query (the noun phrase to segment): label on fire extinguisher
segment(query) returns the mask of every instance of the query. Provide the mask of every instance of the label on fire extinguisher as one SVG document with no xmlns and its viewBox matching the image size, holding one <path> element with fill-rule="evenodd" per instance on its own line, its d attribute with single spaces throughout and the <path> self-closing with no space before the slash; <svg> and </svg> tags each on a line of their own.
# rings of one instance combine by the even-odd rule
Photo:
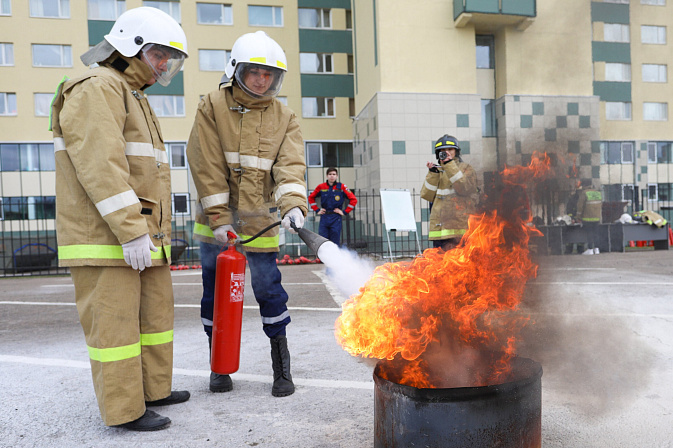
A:
<svg viewBox="0 0 673 448">
<path fill-rule="evenodd" d="M 243 301 L 244 293 L 244 280 L 245 274 L 239 274 L 231 273 L 231 293 L 230 302 L 238 302 Z"/>
</svg>

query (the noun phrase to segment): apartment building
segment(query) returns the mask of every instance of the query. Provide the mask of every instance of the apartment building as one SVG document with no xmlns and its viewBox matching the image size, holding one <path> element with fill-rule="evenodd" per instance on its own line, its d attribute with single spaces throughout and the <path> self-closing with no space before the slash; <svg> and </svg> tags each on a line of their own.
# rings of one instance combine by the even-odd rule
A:
<svg viewBox="0 0 673 448">
<path fill-rule="evenodd" d="M 528 164 L 534 151 L 550 152 L 555 162 L 569 164 L 568 181 L 553 183 L 541 213 L 546 221 L 563 212 L 565 199 L 578 179 L 590 179 L 604 191 L 605 201 L 626 203 L 629 211 L 648 209 L 669 213 L 673 177 L 671 173 L 673 129 L 669 122 L 669 104 L 673 98 L 673 88 L 666 71 L 673 61 L 673 49 L 666 32 L 673 26 L 673 7 L 671 0 L 465 0 L 417 2 L 412 8 L 403 0 L 353 1 L 352 8 L 355 68 L 354 84 L 356 116 L 353 129 L 356 189 L 401 188 L 419 190 L 426 172 L 425 163 L 433 159 L 433 142 L 447 132 L 459 138 L 465 159 L 481 174 L 482 188 L 487 188 L 495 173 L 506 165 Z M 419 210 L 425 223 L 427 211 Z"/>
<path fill-rule="evenodd" d="M 145 91 L 160 120 L 172 171 L 173 213 L 189 229 L 192 212 L 190 204 L 197 198 L 185 156 L 186 144 L 200 97 L 218 87 L 233 44 L 238 36 L 262 29 L 285 49 L 288 61 L 288 72 L 278 98 L 296 112 L 301 124 L 309 167 L 307 180 L 309 187 L 323 181 L 326 166 L 338 166 L 343 181 L 352 185 L 354 178 L 351 123 L 354 113 L 351 0 L 294 0 L 290 2 L 267 0 L 196 1 L 192 0 L 0 0 L 0 215 L 5 251 L 12 250 L 9 236 L 54 229 L 54 163 L 52 137 L 49 128 L 50 103 L 57 85 L 64 76 L 74 77 L 86 69 L 79 60 L 80 55 L 103 39 L 118 16 L 126 10 L 142 6 L 155 7 L 168 13 L 181 24 L 188 38 L 189 56 L 181 73 L 166 88 L 157 84 Z"/>
</svg>

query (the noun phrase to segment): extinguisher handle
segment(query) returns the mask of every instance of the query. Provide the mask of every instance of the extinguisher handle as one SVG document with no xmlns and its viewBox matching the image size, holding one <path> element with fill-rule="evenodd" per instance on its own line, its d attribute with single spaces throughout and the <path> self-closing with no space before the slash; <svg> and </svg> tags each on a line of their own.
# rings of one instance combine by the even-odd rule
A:
<svg viewBox="0 0 673 448">
<path fill-rule="evenodd" d="M 238 237 L 237 236 L 234 232 L 228 231 L 227 232 L 227 236 L 230 241 L 233 240 L 234 240 Z"/>
</svg>

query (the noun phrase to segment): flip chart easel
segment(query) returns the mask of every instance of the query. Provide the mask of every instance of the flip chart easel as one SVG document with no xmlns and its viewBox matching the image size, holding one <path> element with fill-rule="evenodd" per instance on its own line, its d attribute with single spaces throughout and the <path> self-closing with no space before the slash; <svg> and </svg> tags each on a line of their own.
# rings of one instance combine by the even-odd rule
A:
<svg viewBox="0 0 673 448">
<path fill-rule="evenodd" d="M 381 204 L 383 213 L 384 224 L 386 228 L 386 234 L 391 260 L 393 257 L 392 250 L 389 236 L 389 232 L 406 231 L 415 233 L 418 252 L 421 255 L 421 248 L 418 236 L 416 223 L 410 191 L 405 189 L 380 189 Z"/>
</svg>

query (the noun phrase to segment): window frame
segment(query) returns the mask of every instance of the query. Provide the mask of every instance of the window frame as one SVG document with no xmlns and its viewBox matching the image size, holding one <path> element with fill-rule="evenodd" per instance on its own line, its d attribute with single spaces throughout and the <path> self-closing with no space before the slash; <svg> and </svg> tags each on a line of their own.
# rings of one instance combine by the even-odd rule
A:
<svg viewBox="0 0 673 448">
<path fill-rule="evenodd" d="M 653 6 L 666 6 L 666 0 L 640 0 L 640 4 L 644 5 Z"/>
<path fill-rule="evenodd" d="M 107 21 L 116 21 L 122 13 L 126 11 L 126 0 L 107 0 L 114 3 L 115 14 L 115 18 L 93 17 L 91 11 L 91 0 L 87 0 L 87 16 L 88 20 Z M 104 0 L 95 0 L 99 2 Z"/>
<path fill-rule="evenodd" d="M 50 113 L 50 108 L 54 95 L 53 93 L 33 92 L 34 100 L 34 113 L 36 117 L 49 117 Z M 38 114 L 38 94 L 42 98 L 48 98 L 46 113 Z"/>
<path fill-rule="evenodd" d="M 172 216 L 191 216 L 191 210 L 190 193 L 171 193 L 171 208 Z M 176 211 L 175 204 L 175 197 L 177 196 L 186 197 L 186 212 L 180 212 Z"/>
<path fill-rule="evenodd" d="M 0 110 L 0 116 L 18 116 L 18 111 L 17 94 L 14 92 L 0 92 L 0 95 L 4 95 L 4 100 L 3 102 L 7 110 L 5 111 Z M 9 106 L 11 102 L 9 98 L 13 98 L 13 103 L 15 111 L 13 113 L 9 111 Z"/>
<path fill-rule="evenodd" d="M 65 44 L 31 44 L 32 67 L 37 68 L 73 68 L 72 51 L 72 46 Z M 62 65 L 36 65 L 35 52 L 35 46 L 46 47 L 59 47 L 60 51 L 60 57 Z M 64 65 L 64 49 L 70 49 L 69 54 L 69 65 Z"/>
<path fill-rule="evenodd" d="M 181 1 L 172 1 L 150 0 L 143 0 L 142 5 L 143 6 L 153 7 L 167 13 L 168 14 L 179 23 L 182 23 L 181 18 Z M 165 4 L 169 5 L 167 9 L 169 10 L 167 12 L 156 6 L 146 5 L 147 1 L 151 1 L 158 4 Z"/>
<path fill-rule="evenodd" d="M 225 3 L 214 3 L 200 2 L 196 2 L 196 15 L 198 25 L 226 26 L 231 26 L 234 24 L 233 9 L 233 5 Z M 206 6 L 219 5 L 222 9 L 222 14 L 223 22 L 203 22 L 199 21 L 199 6 Z M 227 15 L 226 13 L 228 9 L 231 19 L 231 23 L 227 23 L 226 20 Z"/>
<path fill-rule="evenodd" d="M 12 15 L 11 6 L 11 0 L 7 0 L 7 10 L 5 13 L 3 6 L 6 3 L 3 3 L 3 0 L 0 0 L 0 16 L 10 16 Z"/>
<path fill-rule="evenodd" d="M 667 31 L 666 26 L 652 25 L 641 25 L 641 44 L 652 45 L 666 45 L 667 41 Z M 644 33 L 649 27 L 657 31 L 656 36 L 657 37 L 656 41 L 646 41 L 644 37 Z M 658 40 L 661 36 L 661 31 L 663 31 L 663 41 Z"/>
<path fill-rule="evenodd" d="M 336 102 L 334 97 L 302 97 L 302 118 L 310 118 L 329 119 L 336 118 L 337 114 L 336 107 Z M 323 101 L 323 105 L 326 115 L 305 115 L 305 111 L 304 102 L 305 99 L 315 99 L 318 112 L 320 108 L 319 104 L 319 100 L 322 99 Z M 327 115 L 330 107 L 331 102 L 331 106 L 333 115 Z"/>
<path fill-rule="evenodd" d="M 182 141 L 177 142 L 166 142 L 165 145 L 169 161 L 169 167 L 173 170 L 184 170 L 188 168 L 188 164 L 186 152 L 187 143 Z M 179 147 L 180 145 L 182 148 L 182 158 L 185 164 L 181 166 L 176 166 L 174 163 L 173 151 L 174 147 Z"/>
<path fill-rule="evenodd" d="M 601 149 L 601 164 L 608 165 L 632 165 L 634 162 L 634 151 L 635 145 L 633 141 L 600 141 Z M 618 149 L 613 146 L 615 145 L 619 145 L 619 161 L 612 161 L 616 158 L 610 156 Z"/>
<path fill-rule="evenodd" d="M 605 62 L 605 81 L 616 82 L 632 82 L 632 73 L 631 64 L 619 63 L 613 63 Z M 618 77 L 613 75 L 618 74 Z"/>
<path fill-rule="evenodd" d="M 211 72 L 224 72 L 226 65 L 229 60 L 231 56 L 231 50 L 215 49 L 198 49 L 199 69 L 200 71 Z M 206 69 L 203 68 L 201 63 L 202 59 L 202 52 L 222 52 L 222 50 L 225 54 L 225 56 L 222 68 Z"/>
<path fill-rule="evenodd" d="M 186 116 L 185 111 L 185 99 L 184 95 L 147 95 L 150 106 L 154 110 L 156 117 L 169 118 L 180 118 Z M 173 107 L 177 112 L 178 106 L 178 99 L 182 99 L 182 103 L 181 106 L 182 110 L 182 114 L 177 113 L 173 115 L 164 114 L 163 111 L 158 111 L 156 107 L 152 103 L 149 99 L 157 99 L 156 98 L 163 99 L 161 100 L 172 99 Z"/>
<path fill-rule="evenodd" d="M 642 82 L 651 83 L 667 83 L 667 64 L 653 64 L 643 63 L 641 66 L 641 76 Z M 661 72 L 663 68 L 663 80 L 658 80 L 654 81 L 646 79 L 645 72 L 646 67 L 657 68 L 657 77 L 658 79 L 660 74 L 661 76 Z"/>
<path fill-rule="evenodd" d="M 248 26 L 255 27 L 273 27 L 277 28 L 284 27 L 284 15 L 283 6 L 265 5 L 251 5 L 249 4 L 247 9 L 248 15 Z M 251 23 L 251 18 L 250 9 L 253 8 L 271 8 L 271 17 L 273 24 Z M 276 24 L 278 11 L 280 14 L 280 24 Z"/>
<path fill-rule="evenodd" d="M 33 6 L 34 2 L 39 2 L 41 3 L 48 0 L 29 0 L 29 17 L 34 18 L 60 19 L 70 19 L 70 0 L 52 0 L 58 2 L 58 16 L 33 15 Z M 65 9 L 67 9 L 67 13 L 62 12 Z M 63 8 L 65 4 L 68 8 Z"/>
<path fill-rule="evenodd" d="M 14 44 L 9 42 L 0 42 L 0 66 L 14 66 L 14 52 L 13 48 Z M 11 62 L 7 62 L 8 59 L 7 54 L 10 53 L 6 50 L 11 48 Z"/>
<path fill-rule="evenodd" d="M 668 121 L 668 103 L 662 102 L 643 102 L 643 121 Z M 659 107 L 659 112 L 663 112 L 663 118 L 655 118 L 651 119 L 646 117 L 646 109 L 648 105 L 651 106 L 655 106 L 655 105 Z"/>
<path fill-rule="evenodd" d="M 307 142 L 305 143 L 306 147 L 306 161 L 307 167 L 322 167 L 323 165 L 322 142 Z M 311 163 L 310 150 L 312 146 L 314 150 L 318 149 L 319 153 L 320 164 Z"/>
<path fill-rule="evenodd" d="M 300 73 L 305 74 L 334 74 L 334 58 L 333 53 L 326 53 L 304 52 L 300 52 Z M 327 58 L 329 61 L 330 71 L 304 71 L 304 68 L 302 66 L 302 61 L 301 54 L 306 55 L 314 55 L 319 59 L 318 65 L 318 69 L 322 63 L 323 68 L 328 65 Z"/>
<path fill-rule="evenodd" d="M 332 8 L 310 8 L 298 7 L 298 16 L 301 10 L 310 10 L 319 11 L 318 14 L 319 22 L 319 26 L 302 26 L 298 17 L 298 29 L 332 29 L 333 27 Z M 327 11 L 327 15 L 329 19 L 329 26 L 324 26 L 325 16 L 325 11 Z"/>
<path fill-rule="evenodd" d="M 604 23 L 603 28 L 603 41 L 607 42 L 630 43 L 630 25 L 624 24 L 608 23 Z M 620 38 L 616 39 L 607 39 L 608 35 L 606 34 L 607 30 L 617 29 L 615 28 L 619 28 Z"/>
<path fill-rule="evenodd" d="M 632 102 L 611 102 L 605 101 L 605 117 L 607 121 L 632 121 Z M 628 110 L 628 117 L 624 116 L 623 118 L 610 118 L 608 115 L 608 105 L 618 105 L 616 104 L 623 105 L 623 111 L 625 116 Z"/>
</svg>

